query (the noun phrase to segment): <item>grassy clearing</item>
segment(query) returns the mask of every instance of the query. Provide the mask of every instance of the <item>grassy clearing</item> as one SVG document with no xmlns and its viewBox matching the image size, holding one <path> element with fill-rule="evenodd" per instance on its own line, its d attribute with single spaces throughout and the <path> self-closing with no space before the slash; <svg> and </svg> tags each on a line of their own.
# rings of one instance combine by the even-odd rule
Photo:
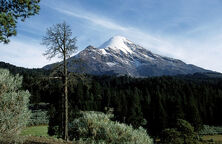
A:
<svg viewBox="0 0 222 144">
<path fill-rule="evenodd" d="M 21 135 L 24 136 L 38 136 L 45 137 L 49 137 L 48 133 L 47 135 L 48 128 L 47 124 L 46 126 L 34 126 L 28 127 L 22 131 Z"/>
<path fill-rule="evenodd" d="M 60 139 L 56 139 L 55 137 L 51 137 L 47 134 L 48 128 L 48 126 L 46 125 L 44 126 L 34 126 L 28 127 L 22 131 L 21 135 L 26 137 L 27 140 L 25 144 L 71 144 L 71 142 L 64 142 L 64 141 Z M 203 136 L 204 141 L 205 140 L 209 140 L 213 139 L 215 143 L 213 144 L 222 144 L 222 135 L 206 135 L 208 136 Z"/>
<path fill-rule="evenodd" d="M 42 137 L 32 136 L 28 136 L 26 139 L 25 143 L 23 144 L 77 144 L 74 142 L 67 142 L 61 139 L 54 138 L 50 137 L 52 138 L 48 137 L 50 138 Z"/>
<path fill-rule="evenodd" d="M 22 131 L 21 135 L 24 136 L 25 140 L 25 144 L 74 144 L 71 142 L 66 142 L 61 139 L 58 139 L 54 137 L 52 137 L 47 134 L 48 128 L 48 126 L 46 125 L 44 126 L 34 126 L 28 127 Z"/>
<path fill-rule="evenodd" d="M 202 137 L 204 141 L 205 140 L 212 140 L 216 143 L 214 144 L 222 144 L 222 135 L 207 135 Z"/>
</svg>

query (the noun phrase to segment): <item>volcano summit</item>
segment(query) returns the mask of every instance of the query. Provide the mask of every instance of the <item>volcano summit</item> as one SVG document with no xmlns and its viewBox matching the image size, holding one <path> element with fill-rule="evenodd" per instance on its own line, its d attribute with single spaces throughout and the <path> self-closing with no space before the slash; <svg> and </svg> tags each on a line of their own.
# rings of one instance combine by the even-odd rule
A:
<svg viewBox="0 0 222 144">
<path fill-rule="evenodd" d="M 191 64 L 187 64 L 180 60 L 167 57 L 152 53 L 152 52 L 136 44 L 124 37 L 120 36 L 116 36 L 111 38 L 103 44 L 98 48 L 91 46 L 89 46 L 82 51 L 76 55 L 68 59 L 68 70 L 74 72 L 82 72 L 90 74 L 99 75 L 127 75 L 135 77 L 144 77 L 157 76 L 168 75 L 187 74 L 191 74 L 199 72 L 200 73 L 209 72 L 209 71 Z M 51 69 L 54 64 L 48 65 L 43 68 L 47 69 Z M 79 60 L 80 58 L 82 63 L 73 63 L 73 61 Z"/>
</svg>

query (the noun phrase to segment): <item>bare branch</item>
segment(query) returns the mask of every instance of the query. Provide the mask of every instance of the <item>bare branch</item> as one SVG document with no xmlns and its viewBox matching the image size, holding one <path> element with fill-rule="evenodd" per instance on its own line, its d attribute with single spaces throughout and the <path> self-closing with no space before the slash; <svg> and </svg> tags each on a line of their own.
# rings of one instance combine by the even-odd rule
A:
<svg viewBox="0 0 222 144">
<path fill-rule="evenodd" d="M 50 59 L 56 56 L 60 57 L 58 58 L 63 58 L 64 54 L 66 55 L 66 58 L 70 57 L 70 55 L 77 51 L 76 42 L 76 37 L 72 38 L 71 39 L 72 33 L 71 28 L 64 22 L 61 24 L 57 24 L 47 29 L 46 36 L 43 37 L 42 42 L 41 44 L 46 46 L 47 48 L 47 49 L 43 55 Z"/>
</svg>

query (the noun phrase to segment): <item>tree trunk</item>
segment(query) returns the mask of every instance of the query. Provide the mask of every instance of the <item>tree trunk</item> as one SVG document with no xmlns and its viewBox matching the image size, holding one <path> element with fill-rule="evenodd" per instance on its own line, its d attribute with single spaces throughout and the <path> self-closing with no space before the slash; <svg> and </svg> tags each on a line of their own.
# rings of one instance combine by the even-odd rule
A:
<svg viewBox="0 0 222 144">
<path fill-rule="evenodd" d="M 68 78 L 67 69 L 66 54 L 66 53 L 65 51 L 64 58 L 64 101 L 65 99 L 64 106 L 65 115 L 64 118 L 65 116 L 64 125 L 64 138 L 67 142 L 68 140 L 68 90 L 67 86 L 68 88 L 68 84 L 67 80 L 68 82 L 67 76 Z"/>
</svg>

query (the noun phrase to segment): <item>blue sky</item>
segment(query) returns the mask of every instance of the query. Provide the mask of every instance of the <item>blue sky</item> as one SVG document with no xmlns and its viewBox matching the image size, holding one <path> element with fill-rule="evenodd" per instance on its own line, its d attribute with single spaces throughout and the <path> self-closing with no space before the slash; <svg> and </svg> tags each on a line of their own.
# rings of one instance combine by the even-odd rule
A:
<svg viewBox="0 0 222 144">
<path fill-rule="evenodd" d="M 221 15 L 222 11 L 222 0 L 74 0 L 42 0 L 40 4 L 41 9 L 39 14 L 26 20 L 25 22 L 19 22 L 17 27 L 18 33 L 16 37 L 12 37 L 9 45 L 0 44 L 0 61 L 7 62 L 19 66 L 31 68 L 41 67 L 45 65 L 60 60 L 56 57 L 50 61 L 45 58 L 42 54 L 46 48 L 40 44 L 42 38 L 46 32 L 46 28 L 58 23 L 65 21 L 71 26 L 73 32 L 73 36 L 77 36 L 77 45 L 79 50 L 83 50 L 86 46 L 91 45 L 97 47 L 107 40 L 111 37 L 117 35 L 121 35 L 126 37 L 130 40 L 158 54 L 183 60 L 187 63 L 196 65 L 211 70 L 222 72 L 222 19 Z"/>
</svg>

